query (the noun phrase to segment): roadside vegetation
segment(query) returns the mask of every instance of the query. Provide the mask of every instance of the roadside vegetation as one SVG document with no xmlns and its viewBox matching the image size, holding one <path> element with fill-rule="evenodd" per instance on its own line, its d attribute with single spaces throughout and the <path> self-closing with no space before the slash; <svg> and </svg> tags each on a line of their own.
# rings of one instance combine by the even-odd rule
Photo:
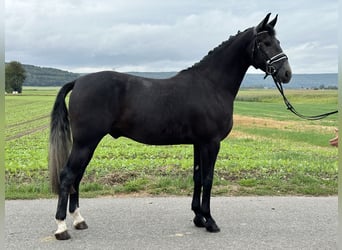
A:
<svg viewBox="0 0 342 250">
<path fill-rule="evenodd" d="M 213 190 L 213 195 L 312 195 L 316 196 L 337 194 L 337 167 L 338 156 L 337 149 L 330 146 L 328 142 L 334 135 L 334 130 L 337 125 L 337 115 L 332 116 L 320 121 L 306 121 L 296 117 L 286 109 L 279 94 L 274 90 L 241 90 L 235 103 L 234 126 L 232 133 L 223 141 L 216 165 Z M 125 138 L 113 139 L 108 135 L 100 143 L 87 169 L 81 184 L 81 197 L 92 197 L 108 195 L 191 195 L 193 188 L 192 174 L 193 162 L 193 150 L 191 145 L 161 146 L 146 146 Z M 47 162 L 49 123 L 49 116 L 58 88 L 34 88 L 26 88 L 23 95 L 5 95 L 6 123 L 5 139 L 6 189 L 6 199 L 25 199 L 55 197 L 50 192 L 48 177 Z M 286 94 L 297 110 L 307 115 L 317 114 L 337 109 L 337 90 L 287 90 Z"/>
</svg>

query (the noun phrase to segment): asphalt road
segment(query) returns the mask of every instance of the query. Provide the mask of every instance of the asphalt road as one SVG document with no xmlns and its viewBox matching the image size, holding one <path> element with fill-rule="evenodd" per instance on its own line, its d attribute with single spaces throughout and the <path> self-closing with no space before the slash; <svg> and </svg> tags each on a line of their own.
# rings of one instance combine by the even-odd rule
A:
<svg viewBox="0 0 342 250">
<path fill-rule="evenodd" d="M 5 249 L 26 249 L 83 249 L 173 249 L 283 249 L 336 249 L 337 235 L 337 197 L 212 197 L 212 214 L 221 229 L 220 233 L 208 233 L 204 229 L 195 227 L 192 222 L 193 214 L 190 209 L 191 197 L 175 197 L 157 198 L 145 197 L 143 198 L 111 198 L 81 199 L 81 212 L 89 227 L 87 230 L 79 231 L 72 228 L 72 221 L 69 216 L 67 220 L 71 239 L 67 241 L 56 241 L 53 234 L 56 229 L 54 218 L 56 200 L 18 200 L 5 202 Z"/>
</svg>

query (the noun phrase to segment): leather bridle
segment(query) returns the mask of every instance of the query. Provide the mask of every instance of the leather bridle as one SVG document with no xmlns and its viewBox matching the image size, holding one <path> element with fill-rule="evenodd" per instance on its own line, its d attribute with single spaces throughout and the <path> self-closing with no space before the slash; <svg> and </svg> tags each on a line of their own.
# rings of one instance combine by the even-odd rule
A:
<svg viewBox="0 0 342 250">
<path fill-rule="evenodd" d="M 259 41 L 258 36 L 264 33 L 266 33 L 269 31 L 264 31 L 258 32 L 254 31 L 255 35 L 254 44 L 252 51 L 253 60 L 254 60 L 256 52 L 260 51 L 265 59 L 265 74 L 264 78 L 265 78 L 270 75 L 274 76 L 275 77 L 278 70 L 276 66 L 273 64 L 283 61 L 288 60 L 288 58 L 286 54 L 282 52 L 272 56 L 269 56 L 262 46 L 260 45 L 262 41 Z"/>
</svg>

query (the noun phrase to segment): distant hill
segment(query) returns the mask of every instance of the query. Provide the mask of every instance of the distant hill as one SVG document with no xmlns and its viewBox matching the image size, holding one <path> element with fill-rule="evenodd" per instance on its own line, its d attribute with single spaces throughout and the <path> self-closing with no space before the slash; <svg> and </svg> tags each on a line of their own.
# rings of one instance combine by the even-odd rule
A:
<svg viewBox="0 0 342 250">
<path fill-rule="evenodd" d="M 26 72 L 27 77 L 23 85 L 26 86 L 60 86 L 79 77 L 81 75 L 79 74 L 70 72 L 57 69 L 53 68 L 41 67 L 31 65 L 23 64 L 23 66 Z"/>
<path fill-rule="evenodd" d="M 288 84 L 284 84 L 284 88 L 293 89 L 320 89 L 327 88 L 334 89 L 338 87 L 338 73 L 326 73 L 324 74 L 293 74 L 291 80 Z M 243 88 L 275 88 L 275 85 L 271 76 L 264 79 L 264 75 L 258 74 L 247 74 L 244 79 L 241 86 Z"/>
<path fill-rule="evenodd" d="M 286 84 L 285 88 L 294 89 L 308 89 L 337 88 L 338 84 L 338 73 L 328 73 L 326 74 L 294 74 L 289 84 Z M 264 79 L 264 74 L 246 74 L 241 85 L 241 88 L 275 88 L 275 85 L 271 76 Z M 174 76 L 178 72 L 127 72 L 131 74 L 144 77 L 155 78 L 159 79 L 166 78 Z"/>
<path fill-rule="evenodd" d="M 40 67 L 36 66 L 23 64 L 27 74 L 27 77 L 24 83 L 24 86 L 60 86 L 85 74 L 74 73 L 53 68 Z M 337 88 L 338 84 L 338 73 L 330 73 L 328 74 L 294 74 L 289 84 L 287 84 L 285 88 L 306 88 L 310 89 L 317 88 Z M 271 77 L 264 79 L 262 74 L 247 74 L 244 79 L 241 86 L 243 88 L 275 88 L 273 81 Z M 135 75 L 143 77 L 160 79 L 167 78 L 174 76 L 178 72 L 126 72 L 129 74 Z"/>
</svg>

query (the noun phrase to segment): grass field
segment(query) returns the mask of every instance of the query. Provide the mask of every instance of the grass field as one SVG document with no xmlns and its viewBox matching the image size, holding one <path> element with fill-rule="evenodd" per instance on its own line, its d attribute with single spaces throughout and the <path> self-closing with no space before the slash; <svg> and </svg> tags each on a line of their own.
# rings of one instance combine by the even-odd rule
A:
<svg viewBox="0 0 342 250">
<path fill-rule="evenodd" d="M 337 149 L 330 146 L 328 142 L 334 135 L 334 129 L 337 125 L 337 115 L 318 121 L 304 121 L 287 111 L 277 90 L 241 90 L 235 103 L 234 126 L 232 133 L 222 143 L 215 170 L 213 193 L 217 195 L 337 195 Z M 108 136 L 101 141 L 87 170 L 81 185 L 81 197 L 90 197 L 105 195 L 118 195 L 136 193 L 140 195 L 191 195 L 193 186 L 192 177 L 192 146 L 187 145 L 173 146 L 146 146 L 124 138 L 114 140 Z M 5 142 L 6 184 L 6 199 L 27 198 L 41 198 L 54 196 L 49 191 L 47 164 L 49 116 L 57 92 L 56 88 L 24 89 L 23 95 L 6 95 L 5 100 L 6 121 Z M 335 110 L 337 106 L 337 90 L 289 90 L 285 92 L 298 111 L 310 115 Z"/>
</svg>

